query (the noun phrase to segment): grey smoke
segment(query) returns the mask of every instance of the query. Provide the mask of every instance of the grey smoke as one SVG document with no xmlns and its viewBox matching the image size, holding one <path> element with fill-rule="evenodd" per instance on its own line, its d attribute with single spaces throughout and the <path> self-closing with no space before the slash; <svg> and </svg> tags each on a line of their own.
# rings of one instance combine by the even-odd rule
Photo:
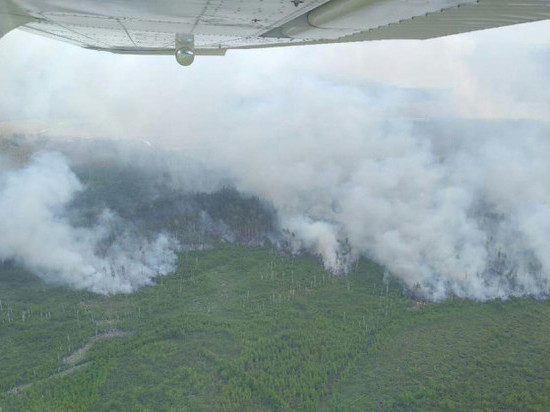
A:
<svg viewBox="0 0 550 412">
<path fill-rule="evenodd" d="M 175 263 L 174 243 L 168 236 L 161 234 L 150 240 L 133 236 L 123 231 L 117 235 L 113 241 L 106 242 L 107 238 L 112 237 L 117 223 L 117 217 L 107 210 L 103 211 L 94 225 L 90 227 L 74 227 L 66 216 L 66 206 L 83 187 L 61 154 L 53 152 L 38 152 L 31 157 L 30 163 L 19 169 L 4 170 L 0 175 L 0 232 L 2 236 L 0 243 L 0 259 L 14 261 L 48 281 L 103 294 L 116 293 L 129 293 L 144 285 L 151 284 L 154 277 L 173 271 Z"/>
<path fill-rule="evenodd" d="M 83 120 L 94 132 L 81 127 L 80 134 L 147 140 L 156 148 L 166 148 L 173 156 L 151 157 L 122 149 L 104 151 L 122 165 L 142 165 L 183 190 L 211 191 L 229 183 L 242 193 L 259 197 L 276 209 L 281 233 L 287 233 L 292 251 L 308 250 L 322 257 L 325 268 L 343 274 L 354 260 L 363 255 L 378 261 L 416 293 L 438 301 L 452 295 L 483 300 L 516 296 L 548 297 L 550 270 L 550 204 L 549 135 L 550 93 L 547 67 L 549 22 L 532 25 L 422 42 L 385 42 L 317 48 L 235 52 L 218 61 L 199 59 L 191 70 L 183 72 L 170 60 L 104 56 L 37 39 L 36 48 L 25 51 L 16 37 L 6 38 L 0 48 L 7 63 L 0 68 L 0 88 L 8 98 L 0 102 L 0 119 L 43 118 Z M 226 229 L 220 220 L 205 215 L 204 223 Z M 513 122 L 509 119 L 532 119 L 533 123 Z"/>
<path fill-rule="evenodd" d="M 291 131 L 308 115 L 301 112 L 299 120 L 280 103 L 269 108 L 270 112 L 285 114 L 289 127 L 268 127 L 262 132 L 233 124 L 228 130 L 235 130 L 228 141 L 248 141 L 246 136 L 254 135 L 258 142 L 248 146 L 249 151 L 239 152 L 220 138 L 216 152 L 210 154 L 211 164 L 223 165 L 241 190 L 255 194 L 272 203 L 278 211 L 281 227 L 293 234 L 292 243 L 295 250 L 303 248 L 322 256 L 325 267 L 336 273 L 344 272 L 351 261 L 362 255 L 369 257 L 384 265 L 411 289 L 433 300 L 441 300 L 451 295 L 482 300 L 520 296 L 546 297 L 549 292 L 550 268 L 547 253 L 550 248 L 550 169 L 547 159 L 550 154 L 549 127 L 543 124 L 488 122 L 466 126 L 450 121 L 419 127 L 414 122 L 375 120 L 369 114 L 369 97 L 354 99 L 351 111 L 344 100 L 321 118 L 316 115 L 317 108 L 310 109 L 309 117 L 317 119 L 312 133 L 296 140 Z M 276 149 L 267 143 L 277 137 Z M 328 101 L 327 95 L 317 101 Z"/>
<path fill-rule="evenodd" d="M 67 159 L 55 152 L 33 154 L 29 164 L 19 169 L 7 168 L 2 173 L 2 232 L 8 234 L 0 244 L 0 258 L 14 259 L 48 280 L 103 293 L 129 292 L 172 270 L 175 262 L 173 235 L 185 241 L 191 226 L 166 225 L 172 235 L 137 236 L 127 228 L 130 220 L 145 225 L 159 216 L 171 223 L 170 216 L 194 216 L 193 230 L 200 229 L 199 237 L 249 244 L 238 232 L 229 222 L 231 215 L 215 214 L 218 206 L 233 202 L 231 207 L 240 204 L 239 195 L 217 190 L 230 183 L 246 195 L 255 195 L 276 209 L 277 226 L 264 223 L 253 238 L 255 244 L 267 237 L 294 252 L 307 251 L 320 256 L 326 269 L 342 276 L 361 255 L 374 259 L 403 281 L 411 291 L 437 301 L 452 295 L 481 300 L 519 296 L 546 297 L 550 291 L 550 262 L 546 252 L 550 247 L 550 166 L 546 160 L 550 155 L 549 126 L 540 123 L 464 122 L 449 121 L 384 124 L 367 118 L 348 122 L 354 128 L 345 130 L 345 139 L 338 140 L 330 127 L 317 129 L 314 138 L 303 141 L 298 149 L 291 139 L 279 139 L 279 152 L 262 143 L 243 153 L 234 150 L 231 140 L 217 142 L 217 150 L 208 158 L 191 159 L 184 150 L 170 151 L 128 141 L 83 141 L 43 140 L 28 145 L 30 152 L 41 146 L 65 152 Z M 89 198 L 67 161 L 84 175 L 87 167 L 104 174 L 103 179 L 121 179 L 128 192 L 113 191 L 105 201 Z M 94 207 L 96 218 L 90 226 L 75 225 L 71 220 L 71 208 Z M 246 216 L 254 202 L 240 208 L 238 216 Z M 368 100 L 356 100 L 366 112 Z M 258 135 L 260 140 L 272 138 L 268 132 Z M 338 113 L 340 120 L 356 114 Z M 264 212 L 263 219 L 269 221 L 270 212 Z M 105 241 L 115 234 L 116 241 Z"/>
</svg>

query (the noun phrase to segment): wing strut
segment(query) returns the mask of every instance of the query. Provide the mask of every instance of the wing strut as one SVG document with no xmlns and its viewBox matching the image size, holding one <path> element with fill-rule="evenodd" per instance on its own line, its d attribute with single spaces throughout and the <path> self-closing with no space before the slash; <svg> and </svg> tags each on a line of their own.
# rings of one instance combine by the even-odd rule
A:
<svg viewBox="0 0 550 412">
<path fill-rule="evenodd" d="M 0 38 L 1 38 L 10 31 L 18 27 L 26 24 L 35 20 L 35 19 L 28 15 L 10 0 L 0 0 Z"/>
</svg>

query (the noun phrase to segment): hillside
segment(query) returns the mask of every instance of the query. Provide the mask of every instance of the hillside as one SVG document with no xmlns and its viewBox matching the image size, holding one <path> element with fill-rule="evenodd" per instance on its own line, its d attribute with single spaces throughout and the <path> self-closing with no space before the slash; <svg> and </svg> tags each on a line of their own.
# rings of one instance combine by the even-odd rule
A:
<svg viewBox="0 0 550 412">
<path fill-rule="evenodd" d="M 177 272 L 157 279 L 157 284 L 127 295 L 104 296 L 47 285 L 39 279 L 7 263 L 0 270 L 0 338 L 3 347 L 0 356 L 0 407 L 3 411 L 22 410 L 320 410 L 499 410 L 547 410 L 550 406 L 550 360 L 547 340 L 550 335 L 550 303 L 528 299 L 478 303 L 457 300 L 439 304 L 413 301 L 396 281 L 385 279 L 383 269 L 366 259 L 359 260 L 347 277 L 336 277 L 325 271 L 314 256 L 285 254 L 272 249 L 225 245 L 211 250 L 180 253 Z"/>
</svg>

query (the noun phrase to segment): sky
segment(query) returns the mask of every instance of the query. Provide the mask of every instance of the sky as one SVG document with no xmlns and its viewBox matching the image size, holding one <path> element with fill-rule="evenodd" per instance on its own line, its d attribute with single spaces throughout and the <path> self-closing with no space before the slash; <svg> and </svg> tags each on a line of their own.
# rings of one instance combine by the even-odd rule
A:
<svg viewBox="0 0 550 412">
<path fill-rule="evenodd" d="M 121 56 L 86 50 L 14 30 L 0 42 L 0 133 L 45 131 L 69 138 L 97 137 L 145 141 L 149 145 L 202 162 L 240 190 L 260 197 L 277 208 L 281 227 L 296 233 L 297 245 L 321 256 L 327 270 L 344 273 L 350 262 L 342 250 L 347 242 L 351 248 L 351 259 L 366 255 L 385 265 L 390 272 L 435 301 L 453 295 L 483 300 L 527 295 L 546 296 L 550 291 L 550 180 L 548 124 L 550 117 L 550 21 L 423 41 L 386 41 L 259 50 L 228 51 L 225 57 L 197 57 L 193 66 L 181 68 L 172 57 Z M 193 178 L 176 167 L 172 171 L 189 187 Z M 56 207 L 67 201 L 60 197 Z M 37 163 L 27 167 L 37 171 Z M 64 160 L 57 161 L 63 171 Z M 72 180 L 69 170 L 64 178 Z"/>
<path fill-rule="evenodd" d="M 260 50 L 229 51 L 225 57 L 198 57 L 191 67 L 181 68 L 171 56 L 156 57 L 122 56 L 90 51 L 16 30 L 8 34 L 0 43 L 0 91 L 3 97 L 0 107 L 0 120 L 86 120 L 120 135 L 154 134 L 160 124 L 177 128 L 182 113 L 193 118 L 193 127 L 201 120 L 210 118 L 221 104 L 244 105 L 274 97 L 291 99 L 293 93 L 315 81 L 343 85 L 372 87 L 378 101 L 403 117 L 456 117 L 498 119 L 526 119 L 545 120 L 549 118 L 550 106 L 546 84 L 549 75 L 548 64 L 550 57 L 550 22 L 533 23 L 424 41 L 384 41 Z M 145 109 L 150 113 L 147 117 L 135 115 Z"/>
</svg>

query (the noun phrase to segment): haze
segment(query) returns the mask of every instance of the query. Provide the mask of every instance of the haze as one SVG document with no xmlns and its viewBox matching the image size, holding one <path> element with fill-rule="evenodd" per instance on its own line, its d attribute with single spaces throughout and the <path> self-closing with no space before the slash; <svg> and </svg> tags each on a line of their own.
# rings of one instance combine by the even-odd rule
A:
<svg viewBox="0 0 550 412">
<path fill-rule="evenodd" d="M 375 259 L 406 284 L 433 300 L 442 300 L 451 294 L 481 300 L 529 295 L 545 298 L 550 291 L 550 167 L 549 163 L 550 73 L 550 23 L 544 22 L 421 42 L 400 41 L 231 52 L 224 58 L 199 58 L 192 67 L 181 69 L 173 58 L 121 56 L 92 52 L 14 31 L 0 41 L 0 134 L 57 137 L 57 146 L 19 165 L 10 158 L 2 159 L 0 192 L 4 199 L 17 188 L 37 187 L 32 176 L 43 177 L 42 167 L 59 172 L 51 176 L 60 189 L 37 199 L 37 208 L 14 218 L 12 205 L 0 203 L 0 220 L 14 222 L 13 234 L 22 232 L 19 223 L 37 222 L 29 231 L 61 224 L 54 212 L 67 206 L 80 185 L 70 168 L 76 159 L 60 155 L 62 141 L 87 138 L 146 142 L 153 149 L 136 160 L 121 146 L 115 154 L 120 164 L 134 163 L 145 169 L 151 168 L 151 152 L 162 153 L 162 173 L 168 173 L 182 190 L 210 190 L 228 183 L 243 193 L 255 195 L 275 208 L 280 228 L 295 233 L 295 251 L 305 249 L 321 257 L 327 270 L 344 275 L 350 263 L 362 255 Z M 64 238 L 56 246 L 67 262 L 51 262 L 51 255 L 5 235 L 0 242 L 0 259 L 15 259 L 47 279 L 104 293 L 128 292 L 147 283 L 157 269 L 145 263 L 137 271 L 150 270 L 144 278 L 125 284 L 98 279 L 84 282 L 74 264 L 93 267 L 98 257 L 93 250 L 102 224 L 73 241 L 76 228 L 63 219 Z M 158 233 L 164 257 L 177 246 Z M 9 198 L 25 202 L 33 191 Z M 164 273 L 174 264 L 169 259 L 162 262 Z"/>
</svg>

